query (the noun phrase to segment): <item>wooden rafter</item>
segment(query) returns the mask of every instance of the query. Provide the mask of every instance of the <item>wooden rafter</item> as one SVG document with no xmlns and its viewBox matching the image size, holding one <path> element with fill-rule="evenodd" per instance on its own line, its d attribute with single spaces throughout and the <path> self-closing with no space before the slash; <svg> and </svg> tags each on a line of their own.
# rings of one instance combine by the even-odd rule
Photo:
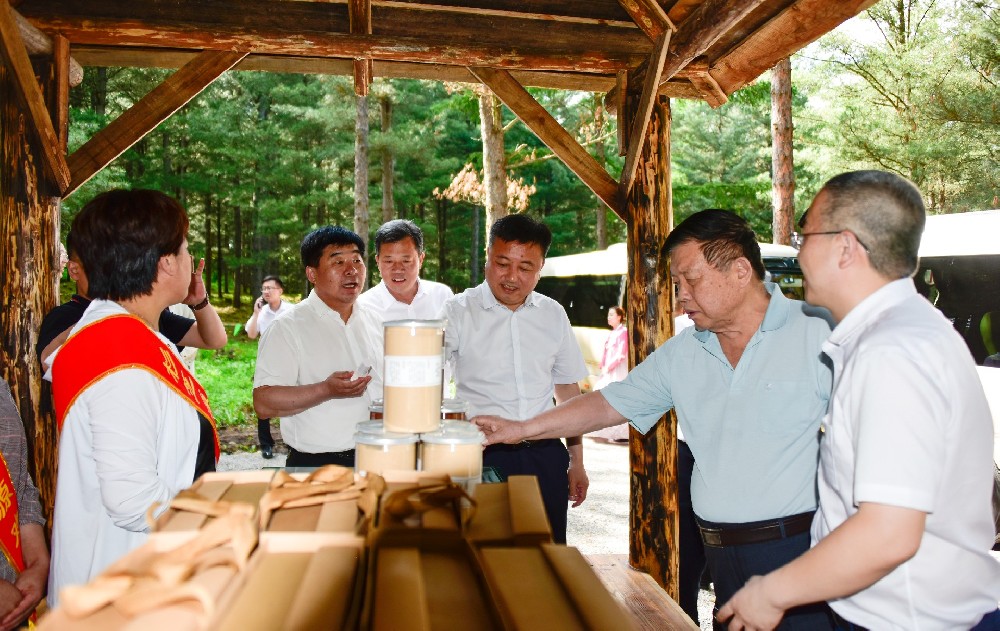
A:
<svg viewBox="0 0 1000 631">
<path fill-rule="evenodd" d="M 680 24 L 674 37 L 658 82 L 660 86 L 664 85 L 697 57 L 702 56 L 721 36 L 732 28 L 749 13 L 766 0 L 706 0 L 695 8 L 687 18 Z M 634 81 L 644 81 L 648 66 L 648 62 L 643 62 L 634 72 Z M 610 92 L 605 103 L 611 103 L 615 97 Z"/>
<path fill-rule="evenodd" d="M 70 171 L 64 156 L 59 149 L 61 145 L 52 122 L 21 37 L 13 11 L 6 1 L 0 3 L 0 52 L 5 66 L 17 87 L 16 92 L 25 107 L 29 124 L 39 140 L 45 170 L 57 188 L 62 192 L 70 184 Z"/>
<path fill-rule="evenodd" d="M 664 30 L 676 31 L 677 28 L 660 5 L 656 0 L 618 0 L 620 5 L 626 10 L 640 29 L 648 36 L 651 41 L 657 41 L 662 34 Z"/>
<path fill-rule="evenodd" d="M 56 35 L 52 40 L 52 50 L 55 90 L 55 104 L 53 111 L 55 118 L 54 127 L 60 143 L 59 148 L 61 154 L 65 155 L 67 151 L 69 128 L 69 89 L 71 85 L 70 75 L 72 63 L 71 63 L 69 42 L 62 36 Z"/>
<path fill-rule="evenodd" d="M 355 35 L 372 35 L 372 27 L 371 0 L 349 0 L 348 4 L 349 12 L 350 32 Z M 354 85 L 355 93 L 359 96 L 367 96 L 373 76 L 373 67 L 371 57 L 355 58 L 353 64 Z"/>
<path fill-rule="evenodd" d="M 654 71 L 648 73 L 643 88 L 636 114 L 629 131 L 628 150 L 626 154 L 626 161 L 621 175 L 620 186 L 620 198 L 625 199 L 629 193 L 633 183 L 647 129 L 657 94 L 658 83 L 656 78 L 660 76 L 660 72 L 664 64 L 671 37 L 671 31 L 665 30 L 660 35 L 653 55 L 649 61 L 649 65 Z M 628 121 L 620 120 L 620 124 L 624 124 Z"/>
<path fill-rule="evenodd" d="M 701 94 L 703 99 L 713 108 L 719 107 L 728 101 L 728 97 L 713 76 L 710 69 L 706 68 L 701 72 L 690 72 L 689 79 L 692 84 Z"/>
<path fill-rule="evenodd" d="M 625 218 L 616 182 L 598 162 L 506 71 L 492 68 L 479 67 L 468 70 L 485 85 L 533 131 L 537 137 L 613 211 L 624 220 Z"/>
<path fill-rule="evenodd" d="M 178 70 L 129 109 L 95 135 L 68 158 L 73 178 L 63 196 L 68 196 L 126 150 L 141 139 L 242 59 L 247 53 L 230 51 L 206 51 Z"/>
<path fill-rule="evenodd" d="M 21 15 L 15 11 L 14 16 L 25 47 L 29 56 L 36 55 L 53 55 L 53 39 L 42 32 Z M 75 87 L 83 81 L 83 67 L 75 60 L 70 57 L 68 70 L 69 87 Z"/>
</svg>

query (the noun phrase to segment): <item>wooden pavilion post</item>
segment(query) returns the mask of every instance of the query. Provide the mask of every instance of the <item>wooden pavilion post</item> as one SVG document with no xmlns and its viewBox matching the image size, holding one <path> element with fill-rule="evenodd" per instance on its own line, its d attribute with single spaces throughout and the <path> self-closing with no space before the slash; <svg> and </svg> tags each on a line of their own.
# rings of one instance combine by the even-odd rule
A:
<svg viewBox="0 0 1000 631">
<path fill-rule="evenodd" d="M 58 245 L 60 202 L 58 190 L 42 165 L 43 149 L 38 135 L 32 132 L 18 93 L 18 87 L 5 67 L 0 66 L 0 237 L 5 245 L 0 250 L 0 281 L 6 304 L 0 315 L 0 372 L 10 386 L 24 423 L 29 446 L 29 455 L 34 465 L 32 473 L 48 518 L 54 501 L 57 438 L 50 394 L 42 385 L 41 368 L 35 354 L 35 344 L 42 317 L 58 303 L 59 250 Z M 46 87 L 52 88 L 55 82 L 45 76 Z M 52 101 L 66 103 L 57 97 Z"/>
<path fill-rule="evenodd" d="M 636 366 L 673 334 L 672 291 L 666 259 L 660 256 L 660 250 L 672 226 L 670 155 L 670 136 L 671 114 L 669 99 L 660 95 L 656 100 L 643 143 L 635 182 L 627 197 L 628 286 L 626 307 L 630 337 L 630 366 Z M 679 594 L 678 505 L 676 483 L 676 419 L 671 412 L 646 437 L 631 431 L 630 448 L 631 492 L 630 497 L 630 565 L 648 573 L 677 601 Z M 632 114 L 637 99 L 630 97 L 626 113 Z M 620 115 L 619 124 L 626 124 L 632 117 Z"/>
</svg>

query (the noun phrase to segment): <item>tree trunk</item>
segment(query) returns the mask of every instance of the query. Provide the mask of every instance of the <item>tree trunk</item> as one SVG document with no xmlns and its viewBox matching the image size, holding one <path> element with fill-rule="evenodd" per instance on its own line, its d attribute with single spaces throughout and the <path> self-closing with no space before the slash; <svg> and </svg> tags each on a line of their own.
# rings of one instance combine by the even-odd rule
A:
<svg viewBox="0 0 1000 631">
<path fill-rule="evenodd" d="M 41 367 L 35 356 L 37 334 L 43 315 L 52 309 L 58 302 L 60 209 L 57 188 L 48 180 L 42 162 L 42 150 L 36 136 L 28 127 L 25 113 L 20 109 L 15 84 L 4 66 L 0 65 L 0 237 L 5 245 L 0 248 L 0 281 L 5 302 L 0 318 L 0 373 L 10 388 L 25 428 L 29 458 L 28 466 L 39 490 L 45 515 L 50 519 L 55 493 L 58 442 L 50 388 L 41 378 Z M 42 89 L 48 94 L 55 88 L 54 74 L 50 69 L 35 70 L 42 78 Z M 57 99 L 46 99 L 51 104 Z"/>
<path fill-rule="evenodd" d="M 479 96 L 479 109 L 481 121 L 481 131 L 483 148 L 484 190 L 484 204 L 486 208 L 486 227 L 487 235 L 495 220 L 508 214 L 508 204 L 503 126 L 501 112 L 501 101 L 489 91 Z"/>
<path fill-rule="evenodd" d="M 103 67 L 98 67 L 96 74 L 96 83 L 95 88 L 91 93 L 91 108 L 99 118 L 106 115 L 107 97 L 107 69 Z"/>
<path fill-rule="evenodd" d="M 661 248 L 672 227 L 672 208 L 670 166 L 670 136 L 671 114 L 669 100 L 661 96 L 656 101 L 643 145 L 639 170 L 627 201 L 628 283 L 626 311 L 628 317 L 630 366 L 636 366 L 672 335 L 672 293 L 667 260 L 661 254 Z M 676 418 L 669 413 L 645 436 L 630 431 L 631 492 L 630 529 L 630 565 L 650 574 L 674 599 L 678 598 L 679 539 L 678 502 L 676 480 Z M 628 115 L 619 119 L 621 124 L 633 118 L 638 96 L 630 95 L 628 102 Z"/>
<path fill-rule="evenodd" d="M 243 266 L 241 262 L 243 254 L 243 225 L 242 210 L 240 206 L 236 205 L 233 209 L 233 248 L 234 260 L 237 261 L 234 278 L 232 306 L 236 308 L 241 307 Z"/>
<path fill-rule="evenodd" d="M 447 266 L 446 245 L 447 214 L 448 200 L 444 198 L 436 199 L 435 206 L 438 230 L 438 270 L 437 281 L 444 283 Z"/>
<path fill-rule="evenodd" d="M 595 112 L 595 132 L 597 140 L 594 144 L 595 156 L 599 164 L 606 167 L 605 144 L 603 138 L 603 130 L 605 122 L 605 113 L 603 105 L 603 94 L 596 93 L 593 95 Z M 597 203 L 596 231 L 597 249 L 604 249 L 608 248 L 607 223 L 607 206 L 602 203 Z"/>
<path fill-rule="evenodd" d="M 785 58 L 772 68 L 771 97 L 772 161 L 772 194 L 773 200 L 772 239 L 775 244 L 790 244 L 795 215 L 794 200 L 795 181 L 793 159 L 793 132 L 791 90 L 791 69 L 790 58 Z"/>
<path fill-rule="evenodd" d="M 472 211 L 471 243 L 470 258 L 470 286 L 475 286 L 479 284 L 480 258 L 479 259 L 480 246 L 478 242 L 481 224 L 481 212 L 479 206 L 473 206 Z"/>
<path fill-rule="evenodd" d="M 383 138 L 383 145 L 381 154 L 382 170 L 382 223 L 392 220 L 395 215 L 395 211 L 393 195 L 394 181 L 394 152 L 389 137 L 392 125 L 392 101 L 387 97 L 380 98 L 381 126 Z"/>
<path fill-rule="evenodd" d="M 369 187 L 368 178 L 369 124 L 368 120 L 369 110 L 367 96 L 356 96 L 355 155 L 354 178 L 354 230 L 367 245 L 369 237 Z"/>
<path fill-rule="evenodd" d="M 213 265 L 214 261 L 213 254 L 213 240 L 212 225 L 211 202 L 211 193 L 206 192 L 203 196 L 203 237 L 205 245 L 205 270 L 204 274 L 205 278 L 206 295 L 211 295 Z"/>
<path fill-rule="evenodd" d="M 216 261 L 217 271 L 216 275 L 217 285 L 217 301 L 221 304 L 223 294 L 224 272 L 224 260 L 222 252 L 223 226 L 223 221 L 222 204 L 221 200 L 216 200 L 215 206 L 216 228 Z"/>
</svg>

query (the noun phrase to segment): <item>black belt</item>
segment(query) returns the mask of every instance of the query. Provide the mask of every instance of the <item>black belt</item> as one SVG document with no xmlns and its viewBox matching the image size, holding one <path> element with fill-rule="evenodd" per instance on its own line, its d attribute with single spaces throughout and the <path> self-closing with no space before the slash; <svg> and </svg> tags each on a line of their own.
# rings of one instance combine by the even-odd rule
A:
<svg viewBox="0 0 1000 631">
<path fill-rule="evenodd" d="M 501 444 L 501 443 L 489 445 L 485 448 L 485 451 L 511 451 L 531 448 L 535 448 L 549 446 L 556 443 L 561 444 L 560 439 L 542 439 L 540 440 L 527 440 L 512 444 Z"/>
<path fill-rule="evenodd" d="M 767 542 L 795 536 L 809 531 L 815 511 L 804 513 L 779 519 L 754 523 L 750 525 L 737 525 L 721 528 L 698 525 L 705 546 L 718 547 L 723 547 Z"/>
</svg>

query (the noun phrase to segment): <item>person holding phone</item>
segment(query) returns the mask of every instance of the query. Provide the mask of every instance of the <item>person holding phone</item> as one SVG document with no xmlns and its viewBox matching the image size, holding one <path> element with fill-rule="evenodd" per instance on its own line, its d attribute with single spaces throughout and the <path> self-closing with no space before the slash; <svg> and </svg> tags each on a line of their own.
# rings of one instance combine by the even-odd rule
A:
<svg viewBox="0 0 1000 631">
<path fill-rule="evenodd" d="M 292 304 L 282 299 L 284 287 L 280 278 L 275 275 L 268 275 L 262 280 L 261 295 L 254 303 L 253 313 L 246 323 L 245 329 L 249 338 L 254 339 L 263 334 L 276 318 L 292 309 Z M 262 456 L 266 459 L 273 459 L 273 451 L 275 443 L 270 430 L 270 418 L 258 418 L 258 437 Z"/>
</svg>

